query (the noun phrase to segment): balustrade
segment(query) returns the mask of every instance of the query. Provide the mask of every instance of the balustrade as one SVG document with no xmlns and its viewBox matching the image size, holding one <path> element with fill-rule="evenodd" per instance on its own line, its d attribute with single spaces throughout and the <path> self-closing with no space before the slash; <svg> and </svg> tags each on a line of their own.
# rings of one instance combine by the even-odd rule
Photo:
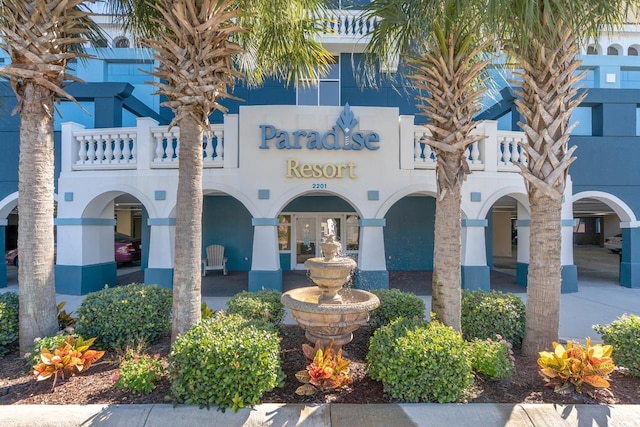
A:
<svg viewBox="0 0 640 427">
<path fill-rule="evenodd" d="M 72 165 L 72 170 L 121 169 L 136 169 L 138 160 L 138 128 L 117 128 L 115 129 L 102 129 L 82 130 L 73 132 L 72 138 L 75 148 L 76 157 Z M 151 168 L 178 168 L 180 142 L 180 133 L 179 128 L 175 127 L 170 130 L 166 127 L 151 127 Z M 224 148 L 223 125 L 213 125 L 210 136 L 205 136 L 203 143 L 203 159 L 205 168 L 223 168 Z"/>
</svg>

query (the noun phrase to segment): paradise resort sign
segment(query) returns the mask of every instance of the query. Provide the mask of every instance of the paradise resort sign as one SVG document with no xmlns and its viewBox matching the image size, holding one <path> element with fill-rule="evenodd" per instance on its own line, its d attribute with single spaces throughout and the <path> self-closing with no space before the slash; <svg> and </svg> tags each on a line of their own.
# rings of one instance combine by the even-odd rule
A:
<svg viewBox="0 0 640 427">
<path fill-rule="evenodd" d="M 269 149 L 273 147 L 279 150 L 343 150 L 358 151 L 367 150 L 374 151 L 379 149 L 380 137 L 377 132 L 365 132 L 354 129 L 358 124 L 358 120 L 351 110 L 349 104 L 346 104 L 332 129 L 322 132 L 315 130 L 299 130 L 290 131 L 279 129 L 270 124 L 259 125 L 261 133 L 260 149 Z M 317 178 L 338 179 L 347 177 L 352 179 L 356 178 L 355 170 L 356 166 L 355 162 L 335 163 L 307 163 L 294 159 L 287 159 L 286 178 Z"/>
</svg>

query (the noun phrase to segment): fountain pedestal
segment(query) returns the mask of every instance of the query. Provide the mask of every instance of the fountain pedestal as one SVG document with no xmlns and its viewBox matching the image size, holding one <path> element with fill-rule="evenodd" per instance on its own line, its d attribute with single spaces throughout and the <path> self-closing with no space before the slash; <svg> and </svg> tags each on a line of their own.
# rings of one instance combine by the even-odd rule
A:
<svg viewBox="0 0 640 427">
<path fill-rule="evenodd" d="M 353 289 L 342 289 L 357 264 L 353 259 L 337 256 L 341 246 L 331 234 L 321 245 L 324 257 L 308 259 L 304 264 L 309 270 L 310 279 L 318 286 L 304 287 L 285 292 L 281 298 L 282 303 L 291 310 L 292 316 L 305 331 L 305 337 L 315 344 L 318 340 L 323 347 L 333 341 L 334 347 L 338 348 L 353 340 L 353 332 L 369 321 L 369 312 L 378 307 L 380 303 L 378 297 L 368 291 Z"/>
</svg>

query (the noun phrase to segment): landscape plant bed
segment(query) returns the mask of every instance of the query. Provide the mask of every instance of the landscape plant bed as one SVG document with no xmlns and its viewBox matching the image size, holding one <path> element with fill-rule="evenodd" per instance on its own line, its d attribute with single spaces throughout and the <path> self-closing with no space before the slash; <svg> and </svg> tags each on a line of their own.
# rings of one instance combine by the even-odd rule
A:
<svg viewBox="0 0 640 427">
<path fill-rule="evenodd" d="M 64 380 L 59 379 L 53 391 L 51 380 L 35 381 L 24 358 L 20 357 L 16 347 L 0 361 L 0 404 L 130 404 L 171 403 L 169 380 L 162 380 L 150 395 L 137 395 L 114 388 L 113 383 L 119 367 L 117 354 L 110 352 L 105 354 L 104 358 L 92 365 L 88 371 Z M 382 383 L 371 379 L 366 370 L 366 356 L 371 329 L 363 327 L 354 333 L 354 340 L 344 347 L 344 356 L 350 360 L 351 384 L 341 389 L 328 392 L 319 392 L 310 396 L 300 396 L 294 393 L 300 385 L 294 374 L 307 366 L 300 345 L 306 341 L 303 330 L 295 325 L 282 325 L 281 330 L 281 353 L 286 377 L 284 387 L 275 389 L 263 396 L 262 403 L 386 403 L 397 402 L 385 395 Z M 515 350 L 515 372 L 510 378 L 502 380 L 490 380 L 477 378 L 469 402 L 484 403 L 544 403 L 567 404 L 640 404 L 640 378 L 633 377 L 620 368 L 614 371 L 610 377 L 611 388 L 592 398 L 585 394 L 573 393 L 564 396 L 553 392 L 553 388 L 545 386 L 539 374 L 535 358 L 524 358 Z M 165 337 L 146 352 L 166 357 L 170 349 L 169 337 Z"/>
</svg>

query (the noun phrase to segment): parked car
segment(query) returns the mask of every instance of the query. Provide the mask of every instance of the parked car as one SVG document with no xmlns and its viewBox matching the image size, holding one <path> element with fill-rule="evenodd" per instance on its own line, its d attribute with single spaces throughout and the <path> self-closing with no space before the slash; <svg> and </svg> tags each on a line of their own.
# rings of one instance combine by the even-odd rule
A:
<svg viewBox="0 0 640 427">
<path fill-rule="evenodd" d="M 608 249 L 613 253 L 617 253 L 621 252 L 622 248 L 622 236 L 621 234 L 617 234 L 617 235 L 605 238 L 604 245 L 604 247 Z"/>
<path fill-rule="evenodd" d="M 128 263 L 141 260 L 141 238 L 134 238 L 125 234 L 116 232 L 114 235 L 114 256 L 116 263 Z M 19 254 L 17 248 L 6 253 L 5 260 L 8 265 L 18 266 L 19 262 Z"/>
<path fill-rule="evenodd" d="M 141 260 L 141 238 L 134 238 L 125 234 L 116 232 L 114 235 L 115 259 L 116 263 L 128 263 Z"/>
</svg>

